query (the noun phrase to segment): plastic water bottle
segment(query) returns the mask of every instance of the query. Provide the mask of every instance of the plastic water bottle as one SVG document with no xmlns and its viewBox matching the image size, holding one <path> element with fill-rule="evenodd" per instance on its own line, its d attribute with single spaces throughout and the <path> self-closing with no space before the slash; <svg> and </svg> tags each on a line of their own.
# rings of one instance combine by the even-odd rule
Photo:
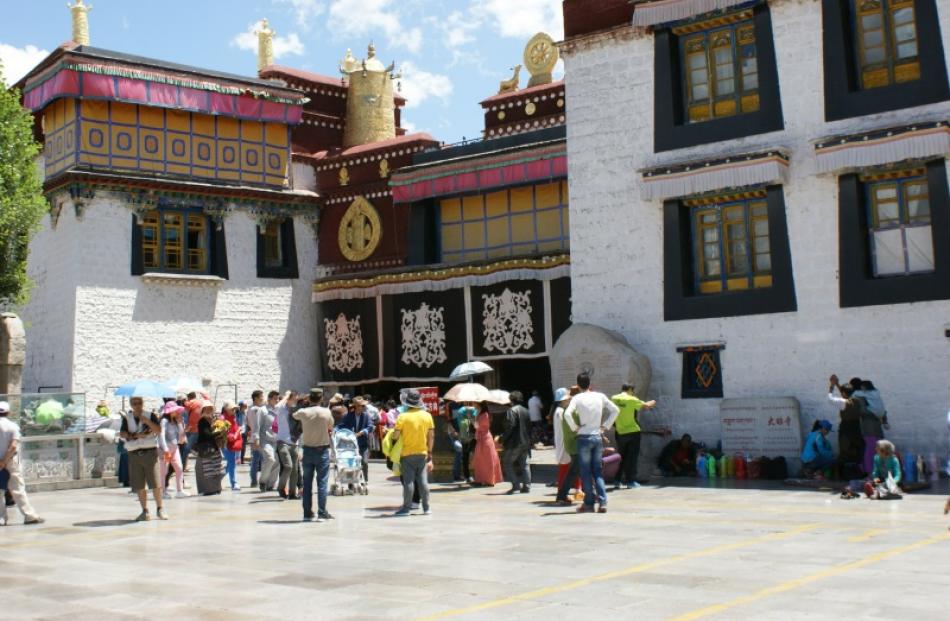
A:
<svg viewBox="0 0 950 621">
<path fill-rule="evenodd" d="M 904 457 L 904 462 L 903 466 L 904 472 L 904 481 L 908 483 L 915 483 L 917 471 L 916 466 L 916 461 L 914 455 L 911 453 L 906 453 Z"/>
<path fill-rule="evenodd" d="M 917 481 L 922 483 L 928 481 L 925 462 L 922 454 L 918 454 L 916 463 L 917 473 Z"/>
<path fill-rule="evenodd" d="M 705 454 L 700 454 L 697 460 L 697 473 L 700 478 L 707 478 L 707 473 L 706 458 Z"/>
<path fill-rule="evenodd" d="M 707 460 L 706 464 L 708 471 L 708 475 L 710 479 L 715 479 L 717 475 L 717 461 L 714 456 L 710 456 Z"/>
<path fill-rule="evenodd" d="M 718 468 L 719 473 L 721 478 L 726 478 L 728 475 L 728 458 L 726 455 L 722 455 L 719 461 Z"/>
<path fill-rule="evenodd" d="M 734 465 L 734 470 L 736 479 L 743 480 L 747 478 L 747 474 L 745 457 L 741 453 L 737 453 L 734 457 L 733 461 Z"/>
</svg>

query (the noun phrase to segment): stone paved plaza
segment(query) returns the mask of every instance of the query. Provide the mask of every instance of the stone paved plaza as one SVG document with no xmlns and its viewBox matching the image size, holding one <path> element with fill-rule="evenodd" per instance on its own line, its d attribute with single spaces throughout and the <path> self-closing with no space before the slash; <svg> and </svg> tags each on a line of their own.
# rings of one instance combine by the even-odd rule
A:
<svg viewBox="0 0 950 621">
<path fill-rule="evenodd" d="M 24 527 L 14 509 L 12 526 L 0 529 L 0 607 L 3 619 L 88 619 L 239 620 L 340 619 L 517 619 L 550 621 L 572 619 L 885 619 L 942 620 L 948 618 L 947 577 L 950 572 L 950 521 L 942 517 L 943 495 L 914 495 L 892 502 L 846 501 L 828 492 L 784 489 L 744 489 L 654 485 L 612 493 L 607 515 L 582 515 L 550 505 L 552 489 L 537 485 L 530 495 L 504 496 L 505 488 L 459 490 L 454 486 L 435 486 L 432 517 L 387 518 L 398 503 L 400 488 L 394 481 L 383 481 L 385 466 L 372 464 L 370 496 L 331 497 L 329 509 L 338 519 L 325 523 L 302 523 L 300 505 L 250 491 L 168 501 L 169 522 L 132 523 L 139 507 L 124 489 L 96 489 L 33 494 L 32 501 L 48 522 L 40 527 Z"/>
</svg>

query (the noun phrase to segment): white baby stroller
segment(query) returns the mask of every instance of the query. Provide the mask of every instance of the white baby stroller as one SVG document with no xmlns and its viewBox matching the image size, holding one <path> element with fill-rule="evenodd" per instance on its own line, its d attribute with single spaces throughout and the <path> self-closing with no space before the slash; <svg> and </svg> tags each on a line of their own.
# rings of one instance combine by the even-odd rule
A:
<svg viewBox="0 0 950 621">
<path fill-rule="evenodd" d="M 363 475 L 361 455 L 356 434 L 348 429 L 336 429 L 333 434 L 333 440 L 334 460 L 332 465 L 333 477 L 330 493 L 334 495 L 360 494 L 364 495 L 368 493 L 367 485 Z"/>
</svg>

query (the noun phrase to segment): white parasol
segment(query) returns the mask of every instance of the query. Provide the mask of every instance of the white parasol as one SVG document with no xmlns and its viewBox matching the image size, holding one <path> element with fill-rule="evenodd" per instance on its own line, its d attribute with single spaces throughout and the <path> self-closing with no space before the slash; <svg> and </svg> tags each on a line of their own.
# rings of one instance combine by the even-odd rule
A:
<svg viewBox="0 0 950 621">
<path fill-rule="evenodd" d="M 487 388 L 480 384 L 471 382 L 457 384 L 444 395 L 445 400 L 459 403 L 492 401 L 492 394 Z"/>
</svg>

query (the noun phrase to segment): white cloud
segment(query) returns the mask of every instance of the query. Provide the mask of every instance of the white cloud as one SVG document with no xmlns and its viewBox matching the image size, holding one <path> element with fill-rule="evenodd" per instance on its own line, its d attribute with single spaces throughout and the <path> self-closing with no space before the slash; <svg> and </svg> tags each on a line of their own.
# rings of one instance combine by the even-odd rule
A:
<svg viewBox="0 0 950 621">
<path fill-rule="evenodd" d="M 303 55 L 305 50 L 304 45 L 296 33 L 291 33 L 285 37 L 278 35 L 274 37 L 273 43 L 274 57 L 277 59 L 287 55 Z M 256 31 L 260 30 L 262 23 L 259 21 L 249 25 L 246 31 L 238 34 L 232 40 L 230 45 L 256 53 L 258 48 L 258 38 Z"/>
<path fill-rule="evenodd" d="M 528 38 L 539 32 L 545 32 L 557 41 L 563 38 L 562 0 L 518 0 L 514 3 L 510 0 L 471 0 L 470 11 L 477 18 L 487 18 L 497 33 L 505 37 Z"/>
<path fill-rule="evenodd" d="M 393 0 L 333 0 L 329 8 L 328 29 L 342 37 L 373 37 L 380 34 L 385 35 L 389 45 L 404 48 L 413 53 L 419 53 L 422 45 L 422 31 L 418 28 L 408 28 L 403 26 L 400 13 L 393 5 Z"/>
<path fill-rule="evenodd" d="M 325 3 L 319 0 L 272 0 L 279 5 L 290 5 L 298 24 L 303 30 L 308 31 L 311 29 L 313 20 L 323 14 L 326 9 Z"/>
<path fill-rule="evenodd" d="M 432 73 L 418 68 L 414 63 L 407 61 L 400 65 L 402 89 L 400 94 L 407 99 L 406 108 L 415 108 L 431 97 L 437 98 L 446 101 L 453 92 L 453 84 L 448 76 Z"/>
<path fill-rule="evenodd" d="M 406 130 L 409 134 L 417 132 L 417 128 L 416 124 L 412 122 L 407 120 L 401 119 L 400 123 L 402 128 Z"/>
<path fill-rule="evenodd" d="M 432 23 L 442 30 L 443 42 L 446 47 L 453 50 L 475 41 L 473 34 L 480 26 L 480 22 L 471 15 L 458 11 L 454 11 L 444 18 L 432 18 Z"/>
<path fill-rule="evenodd" d="M 0 43 L 0 62 L 3 66 L 3 78 L 7 84 L 13 84 L 25 75 L 50 53 L 46 50 L 40 49 L 33 45 L 27 45 L 23 48 L 18 48 L 8 44 Z"/>
</svg>

